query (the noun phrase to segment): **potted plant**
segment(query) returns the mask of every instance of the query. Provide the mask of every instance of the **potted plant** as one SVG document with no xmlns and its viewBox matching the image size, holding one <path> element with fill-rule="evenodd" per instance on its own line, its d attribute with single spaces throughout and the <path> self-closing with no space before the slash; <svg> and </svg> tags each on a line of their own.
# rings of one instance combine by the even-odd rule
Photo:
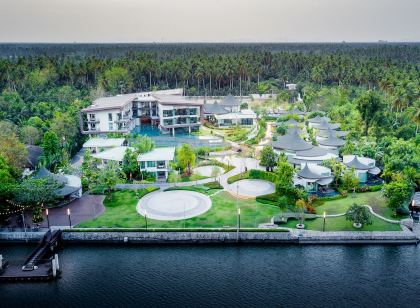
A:
<svg viewBox="0 0 420 308">
<path fill-rule="evenodd" d="M 353 222 L 353 226 L 356 228 L 360 229 L 364 225 L 371 225 L 372 223 L 371 216 L 368 209 L 364 206 L 353 204 L 347 211 L 345 217 L 346 215 L 346 220 L 349 221 Z"/>
</svg>

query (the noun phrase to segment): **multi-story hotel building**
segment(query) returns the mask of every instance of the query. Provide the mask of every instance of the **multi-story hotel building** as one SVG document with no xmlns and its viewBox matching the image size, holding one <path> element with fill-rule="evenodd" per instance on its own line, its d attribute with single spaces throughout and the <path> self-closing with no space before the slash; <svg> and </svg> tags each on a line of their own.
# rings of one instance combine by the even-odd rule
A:
<svg viewBox="0 0 420 308">
<path fill-rule="evenodd" d="M 81 110 L 80 123 L 80 127 L 83 134 L 87 134 L 124 133 L 129 133 L 136 127 L 140 127 L 141 134 L 141 124 L 150 124 L 159 127 L 162 133 L 169 133 L 174 135 L 178 129 L 187 132 L 198 129 L 203 122 L 203 103 L 188 100 L 182 95 L 183 89 L 174 89 L 151 92 L 147 92 L 119 95 L 96 99 L 91 106 Z"/>
</svg>

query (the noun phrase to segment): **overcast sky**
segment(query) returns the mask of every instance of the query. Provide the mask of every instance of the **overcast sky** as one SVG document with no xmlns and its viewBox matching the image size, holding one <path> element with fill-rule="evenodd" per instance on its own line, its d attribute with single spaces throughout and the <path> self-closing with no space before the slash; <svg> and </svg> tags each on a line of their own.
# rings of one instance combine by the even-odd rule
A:
<svg viewBox="0 0 420 308">
<path fill-rule="evenodd" d="M 391 41 L 420 41 L 420 0 L 0 0 L 0 42 L 255 42 L 283 42 L 370 41 L 386 40 Z"/>
</svg>

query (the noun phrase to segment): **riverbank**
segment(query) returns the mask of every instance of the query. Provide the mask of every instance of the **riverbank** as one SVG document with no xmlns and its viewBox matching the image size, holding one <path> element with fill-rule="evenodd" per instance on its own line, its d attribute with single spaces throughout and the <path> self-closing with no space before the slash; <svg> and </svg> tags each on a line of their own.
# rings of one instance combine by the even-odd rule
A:
<svg viewBox="0 0 420 308">
<path fill-rule="evenodd" d="M 417 244 L 419 240 L 415 233 L 403 226 L 401 231 L 385 231 L 381 232 L 377 231 L 327 232 L 303 230 L 274 229 L 269 231 L 258 229 L 245 229 L 238 232 L 232 229 L 228 230 L 219 229 L 210 231 L 206 230 L 201 231 L 193 230 L 168 229 L 144 230 L 138 229 L 117 231 L 108 229 L 70 229 L 64 230 L 62 238 L 64 242 L 71 243 L 92 243 L 139 244 L 233 244 L 241 243 L 260 244 L 270 243 L 277 244 L 383 244 Z M 24 232 L 4 232 L 0 234 L 0 241 L 5 242 L 24 242 L 28 237 L 28 241 L 36 241 L 42 238 L 44 232 L 35 232 L 27 233 L 26 238 Z"/>
</svg>

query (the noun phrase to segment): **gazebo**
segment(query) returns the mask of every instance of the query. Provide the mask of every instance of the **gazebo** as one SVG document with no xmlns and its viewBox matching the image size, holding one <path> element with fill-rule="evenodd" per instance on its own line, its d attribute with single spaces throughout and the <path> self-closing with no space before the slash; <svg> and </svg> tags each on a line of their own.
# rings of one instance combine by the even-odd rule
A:
<svg viewBox="0 0 420 308">
<path fill-rule="evenodd" d="M 226 109 L 230 112 L 239 112 L 241 103 L 238 99 L 233 96 L 233 95 L 230 94 L 226 96 L 220 103 L 221 106 Z"/>
</svg>

